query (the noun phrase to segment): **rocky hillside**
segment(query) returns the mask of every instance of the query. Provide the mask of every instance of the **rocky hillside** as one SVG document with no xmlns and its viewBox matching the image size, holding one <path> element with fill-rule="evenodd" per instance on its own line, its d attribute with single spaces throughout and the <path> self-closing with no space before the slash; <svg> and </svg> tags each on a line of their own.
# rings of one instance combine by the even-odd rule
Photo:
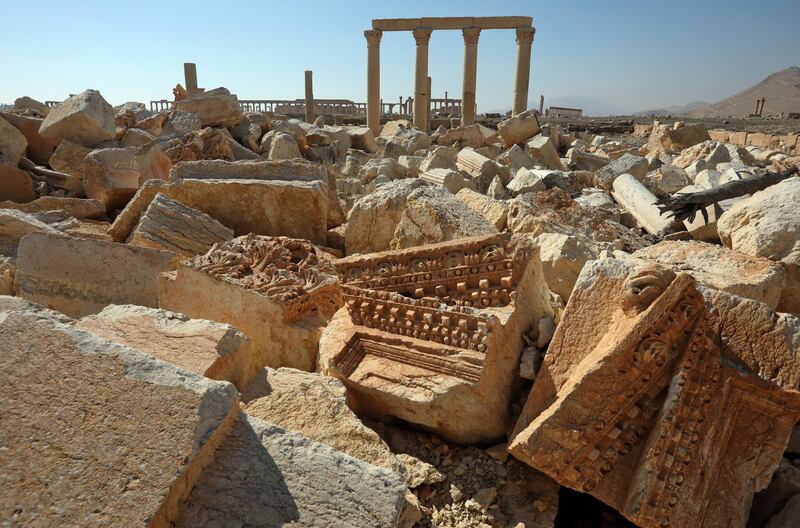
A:
<svg viewBox="0 0 800 528">
<path fill-rule="evenodd" d="M 772 74 L 759 83 L 708 107 L 691 111 L 687 114 L 692 117 L 719 117 L 728 116 L 745 117 L 754 111 L 756 98 L 765 98 L 764 115 L 770 115 L 793 112 L 800 112 L 800 67 L 793 66 Z"/>
</svg>

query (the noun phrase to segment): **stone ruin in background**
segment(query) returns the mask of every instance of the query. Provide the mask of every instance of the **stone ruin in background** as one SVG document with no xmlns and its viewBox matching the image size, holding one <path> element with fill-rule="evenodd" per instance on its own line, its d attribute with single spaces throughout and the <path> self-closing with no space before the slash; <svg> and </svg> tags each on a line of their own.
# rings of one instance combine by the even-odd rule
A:
<svg viewBox="0 0 800 528">
<path fill-rule="evenodd" d="M 320 366 L 346 383 L 360 412 L 379 418 L 391 416 L 426 427 L 454 441 L 466 443 L 496 440 L 504 436 L 509 426 L 510 399 L 515 385 L 523 338 L 541 317 L 552 314 L 537 252 L 526 240 L 512 240 L 511 235 L 491 235 L 400 250 L 348 257 L 335 262 L 343 290 L 345 307 L 334 316 L 320 343 Z"/>
<path fill-rule="evenodd" d="M 792 351 L 793 319 L 758 302 L 698 286 L 690 275 L 638 259 L 609 259 L 588 263 L 578 280 L 508 448 L 513 455 L 568 487 L 594 495 L 643 528 L 696 526 L 711 527 L 744 526 L 754 492 L 765 487 L 778 464 L 800 411 L 800 377 Z"/>
</svg>

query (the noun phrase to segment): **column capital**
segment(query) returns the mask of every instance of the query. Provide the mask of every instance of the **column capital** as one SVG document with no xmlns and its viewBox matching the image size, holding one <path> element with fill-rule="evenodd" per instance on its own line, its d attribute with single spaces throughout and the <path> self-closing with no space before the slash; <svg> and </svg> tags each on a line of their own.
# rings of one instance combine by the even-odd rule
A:
<svg viewBox="0 0 800 528">
<path fill-rule="evenodd" d="M 364 31 L 364 35 L 367 41 L 368 47 L 379 47 L 382 36 L 382 31 L 378 30 L 371 29 Z"/>
<path fill-rule="evenodd" d="M 462 31 L 464 41 L 466 45 L 477 44 L 480 35 L 481 29 L 479 28 L 464 28 Z"/>
<path fill-rule="evenodd" d="M 519 44 L 526 44 L 530 45 L 534 39 L 535 32 L 535 28 L 531 27 L 521 27 L 516 29 L 516 42 Z"/>
<path fill-rule="evenodd" d="M 417 46 L 424 45 L 428 45 L 433 29 L 414 29 L 412 33 L 416 42 Z"/>
</svg>

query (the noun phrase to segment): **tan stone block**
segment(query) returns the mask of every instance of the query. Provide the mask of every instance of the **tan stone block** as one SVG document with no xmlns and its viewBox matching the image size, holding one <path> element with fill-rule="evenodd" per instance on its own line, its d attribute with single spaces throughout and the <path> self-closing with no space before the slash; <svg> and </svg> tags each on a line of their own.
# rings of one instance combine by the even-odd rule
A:
<svg viewBox="0 0 800 528">
<path fill-rule="evenodd" d="M 43 196 L 32 201 L 20 204 L 15 202 L 7 201 L 0 202 L 0 209 L 13 209 L 28 213 L 36 213 L 59 210 L 65 212 L 70 216 L 74 218 L 103 218 L 105 215 L 105 206 L 101 201 L 92 199 L 71 198 L 50 196 Z"/>
<path fill-rule="evenodd" d="M 0 201 L 7 200 L 19 203 L 26 203 L 36 199 L 37 196 L 33 188 L 33 182 L 29 173 L 15 167 L 0 163 Z"/>
<path fill-rule="evenodd" d="M 549 137 L 540 135 L 533 138 L 526 143 L 526 149 L 528 153 L 534 160 L 548 168 L 556 170 L 565 170 L 560 160 L 558 153 Z"/>
<path fill-rule="evenodd" d="M 56 147 L 56 144 L 42 137 L 39 133 L 39 129 L 43 120 L 42 118 L 13 114 L 4 112 L 0 112 L 1 116 L 12 125 L 18 129 L 25 137 L 28 143 L 26 153 L 27 157 L 39 165 L 46 165 L 51 155 Z"/>
<path fill-rule="evenodd" d="M 72 142 L 91 148 L 103 142 L 114 138 L 116 131 L 113 109 L 97 90 L 87 90 L 68 99 L 52 109 L 43 121 L 38 133 L 47 140 L 57 144 L 66 139 Z"/>
<path fill-rule="evenodd" d="M 243 115 L 237 97 L 224 88 L 215 88 L 217 89 L 196 93 L 176 102 L 175 110 L 197 114 L 202 127 L 213 126 L 232 126 L 241 122 Z"/>
</svg>

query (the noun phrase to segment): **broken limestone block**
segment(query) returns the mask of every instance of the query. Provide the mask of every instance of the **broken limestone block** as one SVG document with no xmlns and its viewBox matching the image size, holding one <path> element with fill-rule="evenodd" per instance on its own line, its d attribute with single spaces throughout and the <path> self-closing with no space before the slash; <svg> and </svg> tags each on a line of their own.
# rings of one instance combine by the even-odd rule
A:
<svg viewBox="0 0 800 528">
<path fill-rule="evenodd" d="M 49 112 L 50 109 L 47 105 L 28 96 L 23 96 L 15 99 L 13 107 L 16 110 L 27 110 L 39 116 L 46 116 Z"/>
<path fill-rule="evenodd" d="M 540 132 L 540 126 L 534 110 L 529 110 L 524 112 L 517 114 L 508 119 L 501 121 L 498 125 L 498 133 L 506 147 L 516 144 L 520 144 L 524 143 L 530 138 L 534 136 Z"/>
<path fill-rule="evenodd" d="M 675 223 L 661 214 L 660 210 L 654 205 L 658 200 L 637 178 L 629 174 L 623 174 L 614 180 L 611 194 L 617 202 L 633 215 L 639 225 L 649 233 L 654 235 L 665 232 Z"/>
<path fill-rule="evenodd" d="M 84 163 L 86 156 L 93 150 L 67 140 L 62 140 L 49 159 L 49 163 L 52 168 L 57 171 L 77 177 L 82 181 L 85 181 L 85 167 Z"/>
<path fill-rule="evenodd" d="M 787 274 L 781 265 L 766 258 L 747 255 L 715 244 L 693 241 L 663 241 L 655 245 L 641 249 L 634 253 L 636 257 L 652 260 L 671 267 L 676 271 L 683 271 L 692 275 L 700 284 L 736 295 L 761 302 L 775 309 L 783 292 Z"/>
<path fill-rule="evenodd" d="M 15 295 L 14 281 L 14 277 L 16 270 L 15 260 L 10 257 L 0 255 L 0 296 L 11 296 Z"/>
<path fill-rule="evenodd" d="M 498 157 L 497 156 L 497 161 L 502 164 L 508 166 L 510 174 L 515 174 L 521 168 L 526 168 L 531 169 L 536 167 L 536 163 L 517 143 Z"/>
<path fill-rule="evenodd" d="M 567 152 L 566 156 L 570 167 L 576 170 L 583 170 L 596 171 L 608 165 L 611 161 L 609 158 L 585 152 L 577 148 L 570 148 Z"/>
<path fill-rule="evenodd" d="M 227 241 L 234 237 L 234 232 L 210 216 L 195 209 L 190 208 L 159 193 L 149 205 L 131 234 L 127 243 L 138 246 L 170 251 L 179 255 L 190 256 L 206 253 L 215 243 Z"/>
<path fill-rule="evenodd" d="M 74 327 L 132 348 L 179 367 L 214 380 L 229 381 L 242 391 L 241 375 L 246 369 L 249 359 L 246 355 L 249 339 L 240 331 L 227 324 L 198 319 L 191 319 L 186 315 L 153 308 L 133 305 L 109 305 L 99 313 L 81 318 Z"/>
<path fill-rule="evenodd" d="M 33 181 L 29 173 L 25 171 L 12 166 L 0 163 L 0 201 L 8 200 L 13 202 L 22 203 L 26 203 L 38 198 L 33 186 Z"/>
<path fill-rule="evenodd" d="M 38 219 L 33 215 L 22 211 L 11 209 L 4 209 L 0 208 L 0 255 L 16 256 L 20 240 L 25 236 L 29 234 L 38 232 L 42 233 L 59 234 L 61 233 L 56 229 Z"/>
<path fill-rule="evenodd" d="M 691 183 L 690 179 L 684 170 L 678 167 L 670 165 L 663 165 L 656 170 L 652 175 L 648 175 L 647 179 L 659 190 L 668 194 L 674 194 Z"/>
<path fill-rule="evenodd" d="M 685 149 L 711 139 L 704 125 L 700 124 L 695 125 L 685 126 L 675 129 L 669 129 L 664 132 L 660 139 L 660 144 L 665 151 L 671 153 L 679 153 Z"/>
<path fill-rule="evenodd" d="M 597 258 L 597 251 L 592 242 L 586 238 L 558 233 L 542 233 L 533 240 L 540 247 L 540 259 L 545 280 L 552 291 L 560 296 L 563 301 L 567 302 L 585 262 Z"/>
<path fill-rule="evenodd" d="M 468 188 L 472 189 L 474 185 L 471 179 L 465 177 L 458 171 L 450 169 L 432 169 L 421 174 L 419 178 L 430 183 L 438 185 L 444 188 L 452 194 L 458 193 L 461 189 Z"/>
<path fill-rule="evenodd" d="M 522 194 L 532 192 L 540 192 L 546 190 L 546 186 L 539 174 L 543 171 L 539 171 L 532 169 L 520 168 L 512 180 L 506 185 L 506 189 L 511 192 L 512 196 L 516 196 Z"/>
<path fill-rule="evenodd" d="M 346 226 L 346 245 L 348 254 L 367 253 L 389 249 L 397 226 L 405 210 L 407 197 L 415 190 L 429 184 L 417 178 L 399 180 L 387 183 L 357 200 L 348 214 Z"/>
<path fill-rule="evenodd" d="M 522 337 L 542 316 L 552 314 L 548 292 L 534 246 L 523 238 L 515 242 L 509 234 L 483 236 L 401 250 L 346 257 L 335 262 L 347 303 L 325 329 L 320 345 L 318 371 L 339 377 L 348 389 L 356 411 L 365 416 L 382 419 L 394 417 L 425 427 L 456 443 L 489 443 L 505 438 L 510 414 L 510 400 L 522 349 Z"/>
<path fill-rule="evenodd" d="M 38 134 L 57 145 L 65 139 L 91 149 L 103 142 L 114 138 L 116 131 L 113 109 L 97 90 L 87 90 L 82 93 L 71 97 L 52 109 L 42 123 Z"/>
<path fill-rule="evenodd" d="M 105 207 L 103 203 L 98 200 L 49 196 L 43 196 L 32 201 L 23 204 L 7 201 L 0 202 L 0 209 L 14 209 L 28 213 L 39 213 L 49 211 L 64 211 L 71 217 L 81 219 L 81 218 L 102 219 L 105 215 Z"/>
<path fill-rule="evenodd" d="M 460 126 L 448 129 L 445 133 L 437 138 L 437 144 L 445 146 L 451 146 L 456 145 L 460 148 L 468 147 L 475 149 L 484 147 L 486 138 L 481 130 L 481 126 L 477 124 L 466 126 Z"/>
<path fill-rule="evenodd" d="M 775 313 L 763 304 L 698 286 L 691 276 L 639 258 L 591 260 L 581 273 L 509 443 L 509 450 L 514 456 L 570 488 L 593 495 L 642 528 L 670 526 L 744 527 L 753 493 L 767 485 L 782 456 L 791 429 L 800 414 L 800 374 L 796 359 L 800 327 L 796 318 Z M 607 402 L 598 409 L 597 401 Z"/>
<path fill-rule="evenodd" d="M 144 130 L 136 128 L 128 128 L 121 140 L 122 146 L 127 147 L 133 146 L 135 147 L 147 145 L 158 139 L 156 136 Z"/>
<path fill-rule="evenodd" d="M 16 169 L 20 160 L 25 154 L 28 145 L 26 137 L 17 128 L 11 124 L 2 116 L 0 116 L 0 164 L 4 164 Z"/>
<path fill-rule="evenodd" d="M 195 93 L 175 102 L 175 110 L 196 114 L 200 121 L 201 127 L 214 126 L 223 126 L 227 127 L 237 125 L 242 119 L 243 115 L 237 97 L 224 88 L 220 87 L 213 90 Z"/>
<path fill-rule="evenodd" d="M 495 175 L 488 187 L 486 191 L 486 195 L 494 199 L 499 200 L 504 200 L 511 197 L 503 182 L 500 175 Z"/>
<path fill-rule="evenodd" d="M 89 153 L 84 160 L 85 174 L 84 186 L 88 197 L 102 201 L 106 206 L 107 212 L 123 208 L 144 182 L 151 179 L 166 180 L 172 164 L 168 157 L 161 150 L 154 148 L 143 151 L 136 147 L 112 148 L 95 150 Z"/>
<path fill-rule="evenodd" d="M 355 149 L 370 153 L 376 152 L 378 149 L 374 135 L 369 127 L 347 127 L 346 129 L 351 141 L 352 148 Z"/>
<path fill-rule="evenodd" d="M 152 307 L 158 307 L 158 278 L 160 273 L 174 269 L 173 254 L 164 251 L 96 240 L 36 232 L 26 236 L 19 242 L 16 279 L 21 297 L 74 317 L 100 312 L 107 304 L 133 304 Z"/>
<path fill-rule="evenodd" d="M 178 505 L 186 499 L 205 466 L 215 458 L 238 413 L 238 395 L 232 384 L 207 379 L 154 358 L 149 355 L 59 322 L 45 311 L 28 304 L 29 308 L 0 312 L 0 369 L 5 381 L 0 388 L 0 400 L 4 401 L 3 452 L 0 462 L 4 485 L 0 489 L 0 503 L 5 508 L 5 520 L 19 526 L 169 526 L 177 517 Z"/>
<path fill-rule="evenodd" d="M 401 514 L 407 489 L 401 476 L 395 472 L 371 465 L 306 437 L 241 412 L 225 442 L 218 450 L 214 458 L 198 479 L 188 499 L 181 507 L 175 528 L 212 528 L 222 526 L 300 526 L 312 528 L 347 527 L 396 528 Z"/>
<path fill-rule="evenodd" d="M 558 170 L 565 170 L 558 155 L 557 151 L 549 137 L 539 135 L 527 141 L 526 146 L 527 152 L 534 160 L 547 168 Z"/>
<path fill-rule="evenodd" d="M 800 210 L 797 206 L 800 201 L 800 177 L 795 176 L 738 201 L 718 219 L 717 226 L 720 238 L 724 245 L 736 251 L 755 256 L 762 256 L 783 264 L 787 272 L 787 283 L 777 307 L 778 311 L 800 314 L 800 235 Z"/>
<path fill-rule="evenodd" d="M 630 174 L 638 180 L 643 181 L 647 173 L 649 164 L 646 158 L 629 154 L 626 154 L 597 171 L 595 178 L 598 185 L 606 190 L 611 190 L 614 180 L 619 176 L 623 174 Z"/>
<path fill-rule="evenodd" d="M 471 176 L 475 180 L 476 186 L 476 190 L 481 191 L 485 190 L 491 182 L 492 178 L 498 174 L 498 166 L 494 161 L 478 153 L 472 148 L 466 147 L 457 152 L 456 163 L 457 169 L 465 172 Z"/>
<path fill-rule="evenodd" d="M 165 274 L 162 279 L 159 307 L 197 318 L 225 322 L 244 332 L 253 341 L 248 371 L 240 377 L 246 385 L 259 369 L 265 366 L 277 367 L 286 366 L 308 371 L 315 367 L 319 336 L 328 319 L 342 304 L 340 288 L 327 257 L 320 249 L 305 240 L 247 235 L 214 246 L 207 254 L 184 261 L 179 265 L 175 274 Z"/>
<path fill-rule="evenodd" d="M 205 213 L 233 230 L 237 236 L 250 233 L 278 236 L 289 236 L 306 239 L 323 245 L 326 239 L 328 208 L 328 188 L 322 181 L 277 181 L 253 179 L 197 179 L 187 178 L 168 183 L 157 180 L 148 181 L 141 187 L 115 220 L 108 232 L 115 241 L 125 241 L 156 194 L 160 192 L 168 198 Z"/>
<path fill-rule="evenodd" d="M 181 110 L 173 110 L 169 115 L 162 128 L 162 134 L 164 137 L 181 136 L 193 132 L 199 131 L 202 127 L 200 118 L 194 113 Z"/>
<path fill-rule="evenodd" d="M 261 151 L 270 160 L 285 160 L 297 158 L 301 158 L 301 154 L 294 136 L 288 133 L 273 130 L 269 132 L 262 138 Z"/>
<path fill-rule="evenodd" d="M 372 182 L 377 178 L 382 176 L 381 180 L 386 181 L 392 181 L 405 178 L 408 176 L 407 170 L 396 160 L 391 158 L 376 158 L 368 161 L 359 169 L 358 178 L 365 184 Z"/>
<path fill-rule="evenodd" d="M 8 113 L 0 111 L 0 116 L 17 129 L 25 136 L 27 143 L 26 157 L 40 165 L 46 165 L 51 155 L 56 147 L 56 143 L 45 139 L 39 133 L 39 129 L 43 120 L 42 118 L 33 117 Z"/>
<path fill-rule="evenodd" d="M 242 401 L 247 414 L 291 431 L 297 432 L 309 438 L 376 466 L 383 467 L 402 474 L 403 468 L 389 448 L 376 432 L 364 425 L 348 406 L 346 388 L 340 381 L 331 377 L 289 368 L 263 368 L 242 392 Z"/>
<path fill-rule="evenodd" d="M 497 228 L 442 187 L 429 185 L 415 190 L 408 195 L 404 210 L 396 227 L 390 245 L 391 249 L 402 249 L 420 245 L 438 243 L 473 236 L 497 233 Z"/>
<path fill-rule="evenodd" d="M 418 168 L 421 173 L 429 170 L 438 168 L 457 169 L 457 164 L 456 160 L 458 151 L 452 147 L 440 146 L 432 149 L 420 163 Z"/>
<path fill-rule="evenodd" d="M 457 198 L 492 224 L 499 231 L 503 231 L 506 225 L 508 210 L 508 205 L 505 201 L 494 199 L 486 195 L 477 192 L 469 188 L 463 188 L 455 194 Z"/>
</svg>

